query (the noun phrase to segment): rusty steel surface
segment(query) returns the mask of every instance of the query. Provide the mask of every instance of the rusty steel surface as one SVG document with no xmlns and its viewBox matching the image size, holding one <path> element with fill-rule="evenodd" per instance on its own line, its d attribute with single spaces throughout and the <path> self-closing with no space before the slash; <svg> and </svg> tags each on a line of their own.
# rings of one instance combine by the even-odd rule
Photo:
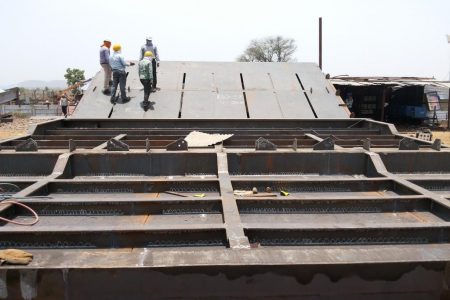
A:
<svg viewBox="0 0 450 300">
<path fill-rule="evenodd" d="M 431 148 L 431 142 L 412 139 L 420 150 L 398 150 L 402 137 L 391 124 L 362 119 L 241 119 L 237 120 L 161 119 L 157 120 L 65 119 L 37 125 L 29 135 L 0 142 L 0 199 L 14 198 L 35 210 L 41 219 L 36 225 L 26 227 L 2 222 L 0 226 L 0 249 L 15 248 L 26 250 L 34 255 L 33 261 L 27 266 L 3 265 L 0 269 L 0 299 L 81 299 L 142 298 L 299 299 L 380 299 L 448 299 L 450 249 L 450 149 L 444 144 L 439 152 Z M 234 134 L 220 144 L 180 151 L 166 150 L 168 145 L 187 136 L 192 131 L 216 134 Z M 28 222 L 33 218 L 24 208 L 0 203 L 0 214 L 15 221 Z M 37 142 L 38 152 L 18 152 L 15 147 L 30 138 Z M 129 151 L 108 151 L 107 144 L 113 138 L 128 145 Z M 255 150 L 255 141 L 262 137 L 273 143 L 277 150 Z M 314 150 L 315 146 L 327 139 L 334 141 L 334 150 Z M 234 191 L 251 191 L 256 188 L 259 193 L 239 194 Z M 365 139 L 370 139 L 370 150 L 363 148 Z"/>
</svg>

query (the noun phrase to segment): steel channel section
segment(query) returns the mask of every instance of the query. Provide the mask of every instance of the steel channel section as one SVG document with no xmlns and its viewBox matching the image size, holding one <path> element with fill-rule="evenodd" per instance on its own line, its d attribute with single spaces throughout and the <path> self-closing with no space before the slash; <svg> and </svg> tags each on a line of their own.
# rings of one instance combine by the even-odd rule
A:
<svg viewBox="0 0 450 300">
<path fill-rule="evenodd" d="M 449 295 L 448 287 L 450 251 L 450 202 L 442 191 L 426 188 L 431 185 L 444 188 L 450 180 L 446 164 L 450 154 L 446 147 L 434 152 L 424 140 L 419 151 L 399 151 L 394 143 L 367 151 L 360 147 L 336 146 L 334 150 L 313 151 L 314 144 L 331 135 L 337 137 L 336 144 L 353 136 L 392 139 L 402 137 L 388 124 L 361 119 L 325 120 L 120 120 L 72 119 L 38 125 L 30 134 L 38 141 L 55 141 L 54 148 L 31 153 L 16 153 L 9 145 L 15 140 L 0 142 L 0 182 L 17 184 L 21 189 L 14 196 L 36 210 L 42 219 L 33 227 L 21 227 L 3 223 L 0 227 L 0 248 L 14 247 L 33 252 L 34 259 L 29 266 L 2 266 L 0 273 L 0 288 L 0 298 L 27 299 L 127 298 L 138 299 L 146 292 L 156 298 L 249 298 L 326 299 L 334 296 L 340 298 L 376 299 L 381 295 L 388 299 L 446 299 Z M 229 144 L 186 151 L 165 151 L 162 141 L 169 142 L 186 135 L 192 130 L 236 134 Z M 254 141 L 260 136 L 282 142 L 277 151 L 254 151 Z M 109 152 L 103 147 L 110 138 L 118 136 L 132 147 L 128 152 Z M 1 204 L 0 213 L 16 220 L 30 220 L 24 210 Z M 234 189 L 250 189 L 255 186 L 262 194 L 268 186 L 276 196 L 234 196 Z M 92 146 L 83 146 L 69 153 L 68 138 L 92 141 Z M 296 150 L 286 141 L 304 139 L 304 147 Z M 145 152 L 145 138 L 153 138 L 154 147 Z M 281 189 L 286 189 L 291 195 L 280 196 Z"/>
</svg>

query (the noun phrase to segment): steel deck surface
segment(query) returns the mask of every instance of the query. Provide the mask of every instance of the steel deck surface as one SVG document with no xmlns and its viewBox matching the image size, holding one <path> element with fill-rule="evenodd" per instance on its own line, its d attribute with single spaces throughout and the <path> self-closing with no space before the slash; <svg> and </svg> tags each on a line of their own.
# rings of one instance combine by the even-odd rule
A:
<svg viewBox="0 0 450 300">
<path fill-rule="evenodd" d="M 135 66 L 127 67 L 128 76 L 127 83 L 127 95 L 131 97 L 131 101 L 124 103 L 119 102 L 112 106 L 109 97 L 101 93 L 103 82 L 103 70 L 97 74 L 79 104 L 74 116 L 78 118 L 110 118 L 114 119 L 141 118 L 169 118 L 234 119 L 249 118 L 253 119 L 268 118 L 283 118 L 287 119 L 306 118 L 347 118 L 349 114 L 340 97 L 335 96 L 335 90 L 318 67 L 312 63 L 270 63 L 162 62 L 158 71 L 158 86 L 160 90 L 150 95 L 151 109 L 145 112 L 142 106 L 143 96 L 143 88 L 139 80 L 137 61 Z"/>
</svg>

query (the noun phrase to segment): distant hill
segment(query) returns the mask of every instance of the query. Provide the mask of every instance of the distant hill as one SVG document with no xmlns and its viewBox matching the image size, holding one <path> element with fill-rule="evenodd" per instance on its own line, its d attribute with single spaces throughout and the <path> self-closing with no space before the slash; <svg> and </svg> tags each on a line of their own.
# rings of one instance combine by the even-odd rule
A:
<svg viewBox="0 0 450 300">
<path fill-rule="evenodd" d="M 0 86 L 0 88 L 5 89 L 15 87 L 21 87 L 29 89 L 40 88 L 44 89 L 43 88 L 47 87 L 53 89 L 59 89 L 66 88 L 67 86 L 66 82 L 63 80 L 53 80 L 49 81 L 35 80 L 26 80 L 28 81 L 23 81 L 16 84 L 13 84 L 5 86 Z"/>
</svg>

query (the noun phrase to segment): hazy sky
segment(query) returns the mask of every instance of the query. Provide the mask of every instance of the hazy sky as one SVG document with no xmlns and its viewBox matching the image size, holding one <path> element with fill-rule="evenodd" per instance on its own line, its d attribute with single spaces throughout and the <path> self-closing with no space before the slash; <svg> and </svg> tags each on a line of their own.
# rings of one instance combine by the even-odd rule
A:
<svg viewBox="0 0 450 300">
<path fill-rule="evenodd" d="M 233 61 L 246 47 L 251 39 L 272 35 L 280 35 L 296 39 L 298 47 L 295 57 L 299 61 L 318 62 L 318 17 L 322 16 L 324 24 L 324 71 L 332 75 L 427 76 L 448 80 L 450 47 L 444 35 L 450 34 L 450 0 L 379 0 L 375 1 L 331 0 L 298 1 L 272 0 L 170 0 L 150 1 L 128 0 L 79 0 L 75 1 L 25 0 L 0 0 L 0 27 L 1 39 L 0 56 L 2 60 L 0 75 L 0 86 L 29 79 L 44 80 L 62 79 L 67 66 L 85 69 L 88 78 L 100 69 L 98 62 L 98 49 L 105 36 L 122 44 L 124 56 L 128 59 L 137 59 L 140 47 L 148 34 L 153 36 L 162 60 Z"/>
</svg>

